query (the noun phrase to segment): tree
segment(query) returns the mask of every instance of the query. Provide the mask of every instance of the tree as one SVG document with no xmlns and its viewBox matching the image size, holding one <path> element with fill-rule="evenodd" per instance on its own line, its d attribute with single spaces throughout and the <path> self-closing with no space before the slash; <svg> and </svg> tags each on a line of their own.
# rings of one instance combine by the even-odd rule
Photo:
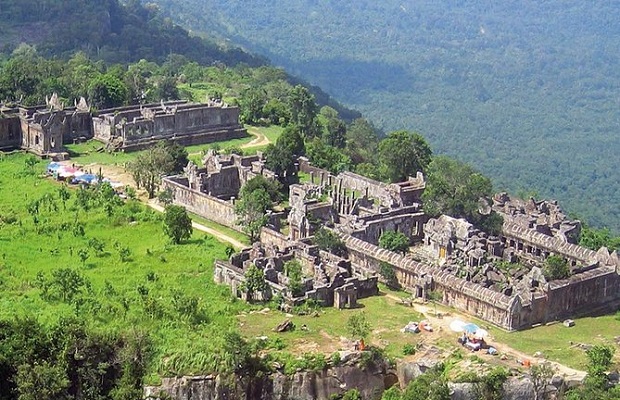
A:
<svg viewBox="0 0 620 400">
<path fill-rule="evenodd" d="M 451 398 L 450 394 L 450 390 L 442 374 L 444 366 L 440 364 L 428 370 L 409 383 L 401 397 L 402 400 L 448 400 Z"/>
<path fill-rule="evenodd" d="M 161 144 L 173 160 L 173 164 L 170 172 L 175 173 L 181 173 L 188 164 L 189 160 L 187 151 L 185 147 L 176 142 L 172 141 L 166 141 Z"/>
<path fill-rule="evenodd" d="M 104 109 L 121 106 L 127 102 L 129 94 L 129 90 L 123 81 L 113 74 L 107 73 L 98 76 L 91 81 L 88 90 L 88 95 L 90 102 L 90 104 L 98 109 Z"/>
<path fill-rule="evenodd" d="M 567 260 L 560 256 L 556 255 L 550 255 L 545 261 L 542 269 L 545 277 L 548 281 L 568 278 L 572 274 L 569 266 Z"/>
<path fill-rule="evenodd" d="M 582 386 L 568 391 L 566 398 L 570 400 L 587 399 L 606 399 L 613 400 L 620 398 L 620 394 L 617 387 L 610 388 L 607 372 L 611 366 L 614 353 L 614 349 L 607 345 L 595 345 L 586 351 L 589 360 L 587 368 L 588 374 Z"/>
<path fill-rule="evenodd" d="M 302 277 L 303 279 L 302 271 L 302 267 L 298 260 L 288 260 L 284 265 L 284 269 L 285 275 L 289 278 L 289 282 L 288 286 L 294 298 L 302 294 Z"/>
<path fill-rule="evenodd" d="M 321 229 L 317 230 L 312 240 L 313 244 L 317 245 L 319 249 L 330 252 L 339 256 L 343 256 L 346 252 L 346 246 L 342 240 L 334 233 L 324 228 L 319 228 Z"/>
<path fill-rule="evenodd" d="M 379 143 L 378 149 L 380 168 L 382 176 L 390 182 L 400 182 L 406 180 L 408 176 L 414 175 L 418 172 L 426 172 L 428 166 L 431 161 L 432 152 L 430 147 L 422 136 L 417 133 L 411 133 L 407 131 L 396 131 L 391 133 Z"/>
<path fill-rule="evenodd" d="M 323 140 L 327 145 L 339 148 L 345 147 L 346 141 L 346 124 L 339 116 L 337 111 L 331 107 L 327 106 L 323 106 L 320 111 L 319 115 L 324 121 L 325 127 L 325 131 L 323 135 Z"/>
<path fill-rule="evenodd" d="M 499 234 L 504 219 L 493 211 L 485 215 L 480 212 L 484 202 L 493 194 L 493 188 L 490 179 L 481 174 L 469 165 L 445 156 L 436 156 L 429 165 L 426 180 L 426 188 L 423 196 L 424 208 L 427 214 L 434 216 L 445 214 L 457 218 L 464 218 L 477 227 L 492 234 Z"/>
<path fill-rule="evenodd" d="M 380 269 L 379 273 L 383 278 L 388 286 L 396 289 L 400 289 L 400 285 L 393 266 L 385 262 L 380 262 Z"/>
<path fill-rule="evenodd" d="M 312 137 L 316 134 L 315 120 L 317 113 L 317 106 L 313 96 L 308 89 L 300 85 L 296 85 L 291 91 L 289 95 L 289 105 L 291 112 L 291 122 L 298 127 L 303 136 L 307 138 Z"/>
<path fill-rule="evenodd" d="M 306 154 L 313 165 L 320 168 L 326 169 L 335 174 L 337 174 L 343 171 L 351 169 L 351 160 L 342 150 L 327 144 L 322 140 L 318 138 L 315 138 L 306 145 Z"/>
<path fill-rule="evenodd" d="M 164 226 L 164 232 L 171 240 L 174 244 L 178 244 L 182 241 L 190 238 L 193 230 L 192 226 L 192 222 L 184 207 L 175 205 L 169 205 L 165 207 Z"/>
<path fill-rule="evenodd" d="M 238 218 L 238 222 L 249 236 L 251 241 L 257 240 L 260 230 L 268 221 L 266 214 L 267 209 L 271 207 L 272 203 L 268 192 L 264 188 L 259 188 L 251 192 L 245 191 L 235 205 L 235 212 Z"/>
<path fill-rule="evenodd" d="M 379 137 L 375 128 L 372 124 L 365 119 L 359 118 L 353 121 L 348 127 L 346 131 L 346 151 L 354 164 L 366 163 L 373 162 L 376 156 L 376 152 L 379 141 Z"/>
<path fill-rule="evenodd" d="M 267 284 L 265 279 L 263 270 L 259 268 L 252 264 L 245 272 L 245 284 L 244 286 L 247 292 L 249 299 L 253 299 L 256 292 L 261 292 L 267 289 Z"/>
<path fill-rule="evenodd" d="M 379 241 L 379 247 L 392 251 L 404 254 L 409 250 L 409 240 L 407 236 L 400 232 L 396 231 L 386 231 L 381 234 Z"/>
<path fill-rule="evenodd" d="M 159 187 L 161 177 L 171 173 L 174 169 L 175 165 L 175 161 L 164 143 L 150 148 L 138 155 L 135 160 L 129 163 L 128 169 L 131 173 L 138 187 L 143 187 L 147 192 L 149 198 L 153 198 Z"/>
<path fill-rule="evenodd" d="M 370 332 L 371 327 L 366 317 L 364 312 L 360 312 L 355 314 L 351 315 L 347 321 L 347 329 L 351 336 L 355 338 L 366 338 Z"/>
<path fill-rule="evenodd" d="M 608 228 L 597 229 L 589 226 L 587 224 L 583 224 L 579 240 L 579 244 L 592 250 L 597 251 L 602 247 L 606 247 L 610 251 L 620 250 L 620 236 L 613 236 Z"/>
<path fill-rule="evenodd" d="M 242 187 L 239 193 L 239 197 L 245 197 L 257 190 L 262 189 L 268 193 L 270 198 L 272 202 L 279 202 L 282 198 L 282 186 L 279 182 L 274 180 L 268 179 L 261 175 L 258 175 L 253 178 L 247 181 Z"/>
<path fill-rule="evenodd" d="M 534 400 L 540 400 L 544 398 L 545 390 L 550 380 L 556 372 L 556 369 L 546 362 L 542 362 L 542 363 L 532 366 L 529 371 L 534 391 Z"/>
<path fill-rule="evenodd" d="M 19 365 L 15 380 L 20 400 L 58 399 L 59 400 L 71 398 L 66 390 L 70 387 L 70 382 L 67 377 L 64 366 L 61 364 L 51 363 L 47 361 L 38 362 L 34 361 L 34 365 L 26 364 Z"/>
</svg>

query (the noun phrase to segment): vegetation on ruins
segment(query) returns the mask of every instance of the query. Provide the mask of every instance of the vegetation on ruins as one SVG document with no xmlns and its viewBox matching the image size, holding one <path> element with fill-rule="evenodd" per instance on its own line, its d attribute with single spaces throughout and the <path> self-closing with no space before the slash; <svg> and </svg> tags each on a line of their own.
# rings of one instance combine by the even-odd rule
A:
<svg viewBox="0 0 620 400">
<path fill-rule="evenodd" d="M 254 300 L 254 294 L 261 292 L 267 289 L 267 283 L 266 283 L 263 270 L 253 265 L 246 270 L 245 276 L 245 281 L 243 287 L 243 289 L 247 291 L 248 297 L 250 300 Z"/>
<path fill-rule="evenodd" d="M 544 262 L 542 270 L 545 277 L 548 281 L 567 278 L 571 275 L 571 271 L 567 260 L 561 256 L 555 255 L 549 255 Z"/>
<path fill-rule="evenodd" d="M 397 231 L 384 231 L 379 238 L 379 246 L 382 248 L 399 253 L 404 254 L 409 250 L 409 240 L 407 236 L 401 232 Z"/>
<path fill-rule="evenodd" d="M 301 293 L 302 293 L 302 279 L 303 277 L 301 264 L 296 260 L 288 260 L 284 265 L 284 274 L 288 277 L 289 281 L 288 286 L 292 293 L 292 296 L 295 297 Z"/>
<path fill-rule="evenodd" d="M 346 247 L 344 243 L 336 234 L 329 230 L 322 227 L 315 232 L 312 240 L 315 245 L 319 247 L 319 249 L 330 252 L 337 255 L 341 256 L 346 253 Z"/>
<path fill-rule="evenodd" d="M 390 264 L 385 262 L 381 262 L 380 267 L 379 273 L 384 280 L 386 284 L 391 288 L 400 289 L 400 285 L 393 266 Z"/>
<path fill-rule="evenodd" d="M 493 193 L 492 182 L 469 165 L 444 156 L 435 156 L 429 166 L 426 180 L 427 184 L 423 196 L 425 212 L 433 217 L 443 214 L 459 218 L 464 218 L 478 228 L 491 234 L 499 234 L 504 220 L 486 204 Z M 487 208 L 486 213 L 480 212 Z"/>
<path fill-rule="evenodd" d="M 261 176 L 252 179 L 248 182 L 251 186 L 246 189 L 247 185 L 242 188 L 239 198 L 235 204 L 235 212 L 238 218 L 238 223 L 249 236 L 252 242 L 257 240 L 260 232 L 261 227 L 265 226 L 268 222 L 268 218 L 266 214 L 267 210 L 271 208 L 273 204 L 272 198 L 279 199 L 279 193 L 276 185 L 272 184 Z"/>
<path fill-rule="evenodd" d="M 597 251 L 602 247 L 606 247 L 611 251 L 620 250 L 620 236 L 613 236 L 608 228 L 597 229 L 585 224 L 583 224 L 580 236 L 579 244 L 592 250 Z"/>
<path fill-rule="evenodd" d="M 425 173 L 431 161 L 432 152 L 430 147 L 424 138 L 419 133 L 413 133 L 401 130 L 390 133 L 387 137 L 380 142 L 378 147 L 379 165 L 379 172 L 382 177 L 388 181 L 393 183 L 407 180 L 408 176 L 414 176 L 419 171 Z"/>
<path fill-rule="evenodd" d="M 192 222 L 188 215 L 186 210 L 184 207 L 175 205 L 166 205 L 164 213 L 164 219 L 163 224 L 164 232 L 170 239 L 173 244 L 178 244 L 185 240 L 190 239 L 193 231 Z"/>
</svg>

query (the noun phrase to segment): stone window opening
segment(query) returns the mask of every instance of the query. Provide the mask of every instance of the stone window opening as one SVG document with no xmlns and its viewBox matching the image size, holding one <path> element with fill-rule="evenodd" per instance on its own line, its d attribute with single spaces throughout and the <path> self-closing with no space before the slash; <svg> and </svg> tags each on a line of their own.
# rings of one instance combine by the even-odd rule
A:
<svg viewBox="0 0 620 400">
<path fill-rule="evenodd" d="M 35 145 L 39 145 L 39 135 L 35 135 Z"/>
</svg>

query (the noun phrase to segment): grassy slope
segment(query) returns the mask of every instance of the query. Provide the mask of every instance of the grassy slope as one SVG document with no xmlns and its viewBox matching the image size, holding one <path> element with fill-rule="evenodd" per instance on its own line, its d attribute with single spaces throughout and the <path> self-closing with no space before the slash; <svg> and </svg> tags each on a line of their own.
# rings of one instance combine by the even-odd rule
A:
<svg viewBox="0 0 620 400">
<path fill-rule="evenodd" d="M 66 231 L 55 232 L 49 235 L 36 234 L 33 220 L 26 210 L 26 204 L 46 193 L 55 194 L 59 184 L 49 179 L 23 175 L 25 155 L 3 156 L 0 162 L 0 215 L 16 215 L 20 223 L 0 226 L 1 259 L 0 264 L 0 318 L 29 314 L 49 323 L 62 316 L 74 313 L 74 306 L 61 303 L 48 303 L 42 300 L 35 285 L 38 272 L 48 275 L 54 269 L 70 267 L 75 268 L 92 283 L 92 298 L 102 306 L 98 312 L 86 312 L 79 314 L 94 325 L 106 330 L 144 329 L 151 333 L 156 345 L 156 358 L 152 372 L 171 373 L 205 372 L 201 368 L 213 345 L 206 338 L 215 338 L 236 325 L 233 315 L 246 307 L 239 302 L 231 302 L 228 288 L 213 284 L 213 259 L 225 257 L 225 246 L 211 237 L 195 232 L 190 242 L 173 247 L 163 235 L 160 216 L 149 210 L 141 211 L 144 216 L 134 223 L 121 222 L 120 218 L 108 218 L 99 210 L 77 212 L 78 220 L 84 224 L 86 237 L 76 237 Z M 199 297 L 199 306 L 207 315 L 209 322 L 194 326 L 178 315 L 171 305 L 172 290 L 178 290 L 186 295 Z M 41 209 L 40 225 L 74 221 L 76 211 L 72 210 L 75 193 L 67 204 L 66 213 L 60 205 L 57 213 Z M 160 318 L 152 318 L 147 315 L 137 289 L 141 285 L 147 288 L 151 296 L 167 314 Z M 89 249 L 87 242 L 91 237 L 104 241 L 107 254 L 97 258 L 93 250 L 83 266 L 77 254 L 79 249 Z M 114 247 L 116 241 L 131 249 L 132 256 L 130 262 L 121 262 Z M 128 313 L 119 312 L 122 298 L 129 302 Z M 106 281 L 113 287 L 115 294 L 104 292 Z M 154 273 L 157 277 L 155 281 L 147 279 L 147 273 Z M 35 169 L 42 171 L 44 165 L 40 162 Z"/>
</svg>

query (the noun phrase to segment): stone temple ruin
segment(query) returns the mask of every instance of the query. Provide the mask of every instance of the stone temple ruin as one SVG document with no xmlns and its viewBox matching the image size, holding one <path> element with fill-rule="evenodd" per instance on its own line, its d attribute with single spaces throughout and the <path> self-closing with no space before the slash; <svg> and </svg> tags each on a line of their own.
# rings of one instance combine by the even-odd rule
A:
<svg viewBox="0 0 620 400">
<path fill-rule="evenodd" d="M 391 265 L 400 286 L 417 297 L 428 298 L 431 292 L 439 296 L 442 302 L 508 330 L 515 330 L 572 316 L 614 309 L 620 304 L 620 261 L 617 253 L 603 249 L 592 251 L 576 244 L 580 233 L 580 222 L 568 220 L 556 202 L 512 199 L 505 193 L 495 195 L 491 207 L 505 219 L 500 236 L 492 236 L 475 228 L 467 221 L 446 216 L 431 218 L 424 214 L 420 198 L 426 186 L 422 174 L 398 184 L 385 184 L 348 172 L 334 176 L 328 172 L 314 167 L 301 157 L 299 163 L 300 171 L 310 176 L 309 182 L 290 186 L 288 226 L 282 233 L 269 227 L 263 228 L 261 236 L 262 247 L 246 251 L 226 262 L 216 263 L 215 281 L 229 284 L 235 288 L 243 281 L 243 269 L 250 263 L 263 268 L 273 290 L 279 293 L 286 292 L 286 281 L 280 279 L 280 266 L 287 257 L 318 257 L 304 263 L 313 282 L 329 285 L 332 281 L 317 281 L 315 271 L 309 267 L 317 265 L 350 267 L 349 275 L 343 275 L 345 281 L 354 277 L 377 277 L 384 263 Z M 340 236 L 347 248 L 347 259 L 324 263 L 325 254 L 312 249 L 308 241 L 319 226 L 327 227 Z M 410 238 L 411 249 L 407 254 L 399 254 L 378 247 L 378 239 L 385 231 L 400 231 Z M 541 269 L 545 259 L 551 255 L 557 255 L 567 260 L 572 275 L 565 279 L 546 281 Z M 359 292 L 368 293 L 363 285 L 354 283 L 353 287 Z M 308 286 L 309 299 L 313 290 L 324 287 Z M 332 300 L 321 300 L 330 305 Z"/>
<path fill-rule="evenodd" d="M 201 144 L 246 136 L 246 131 L 239 122 L 239 109 L 220 102 L 210 102 L 206 104 L 183 101 L 174 101 L 114 108 L 92 113 L 84 98 L 74 102 L 74 106 L 68 107 L 60 101 L 57 95 L 53 94 L 42 106 L 28 107 L 0 104 L 0 150 L 21 148 L 41 156 L 60 157 L 66 155 L 63 145 L 93 138 L 104 143 L 108 149 L 128 151 L 146 148 L 161 140 L 175 141 L 183 145 Z"/>
<path fill-rule="evenodd" d="M 253 265 L 263 270 L 269 288 L 259 296 L 261 300 L 268 300 L 274 295 L 282 296 L 286 308 L 301 304 L 310 298 L 323 306 L 332 306 L 338 308 L 355 308 L 358 299 L 378 294 L 378 276 L 366 276 L 363 270 L 348 260 L 322 250 L 306 241 L 298 241 L 291 243 L 282 235 L 272 230 L 264 230 L 261 236 L 261 243 L 256 243 L 253 247 L 231 257 L 230 262 L 216 261 L 214 277 L 216 282 L 230 285 L 233 293 L 247 300 L 247 292 L 243 288 L 247 267 Z M 294 259 L 300 263 L 303 277 L 299 293 L 294 293 L 289 285 L 290 281 L 285 272 L 285 263 Z M 279 247 L 280 244 L 292 245 L 289 247 Z"/>
<path fill-rule="evenodd" d="M 242 186 L 249 180 L 259 175 L 272 179 L 276 178 L 273 172 L 266 169 L 261 154 L 248 156 L 216 154 L 213 150 L 208 150 L 203 159 L 204 168 L 199 168 L 194 163 L 190 161 L 182 174 L 163 178 L 161 188 L 171 192 L 174 204 L 181 205 L 189 211 L 223 225 L 241 231 L 241 227 L 237 225 L 237 219 L 234 208 L 234 202 Z M 277 225 L 277 218 L 275 214 L 272 219 Z"/>
</svg>

